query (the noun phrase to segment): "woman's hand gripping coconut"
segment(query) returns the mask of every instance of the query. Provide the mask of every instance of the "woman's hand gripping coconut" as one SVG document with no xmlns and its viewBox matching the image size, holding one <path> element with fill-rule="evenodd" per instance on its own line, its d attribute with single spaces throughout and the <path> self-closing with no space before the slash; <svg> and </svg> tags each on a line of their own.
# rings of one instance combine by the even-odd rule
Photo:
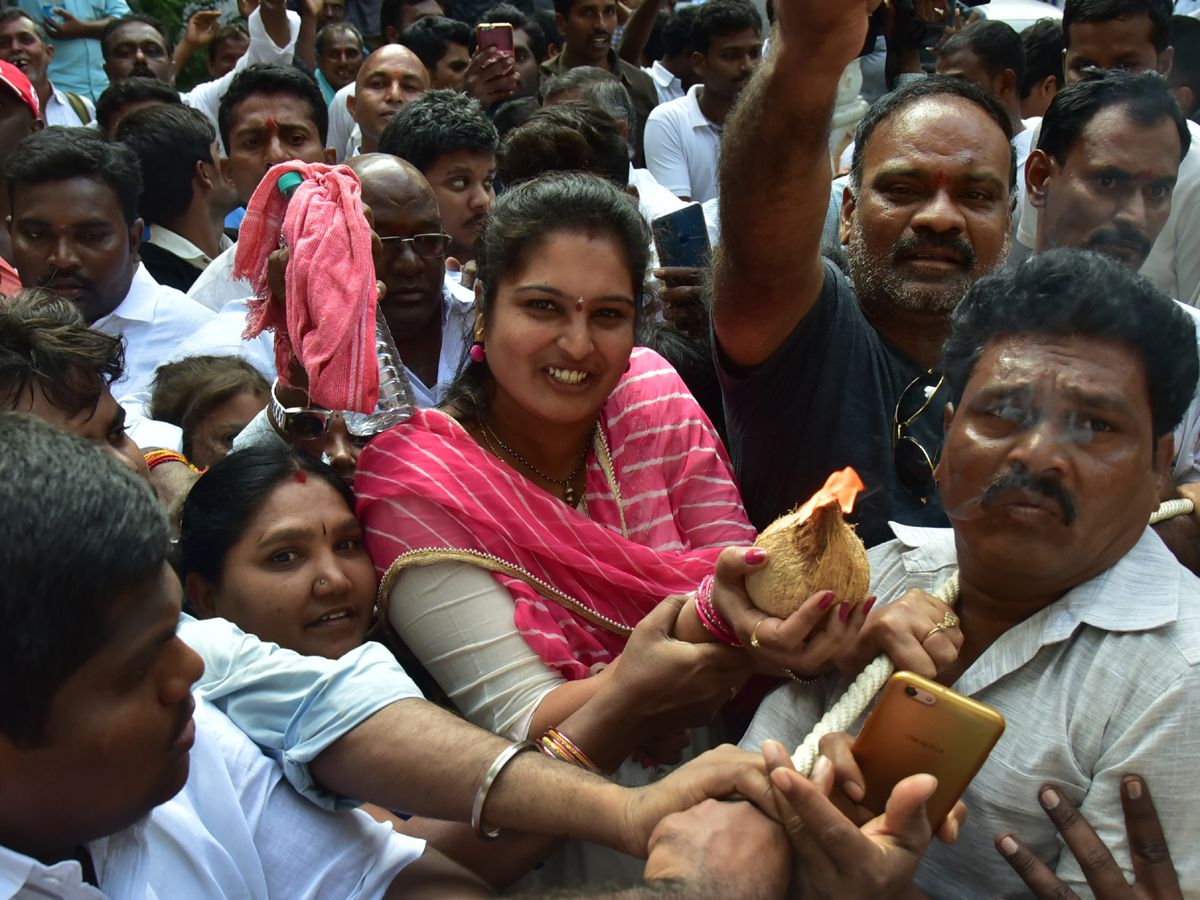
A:
<svg viewBox="0 0 1200 900">
<path fill-rule="evenodd" d="M 805 680 L 828 672 L 853 648 L 875 598 L 868 597 L 869 573 L 865 549 L 851 527 L 843 521 L 843 510 L 849 511 L 862 484 L 851 468 L 831 476 L 825 487 L 800 509 L 781 518 L 760 534 L 753 548 L 728 548 L 719 557 L 710 596 L 702 589 L 696 601 L 685 606 L 676 625 L 676 636 L 689 640 L 714 640 L 702 618 L 705 599 L 765 674 Z"/>
<path fill-rule="evenodd" d="M 832 474 L 823 488 L 798 510 L 780 518 L 760 534 L 753 548 L 729 548 L 719 556 L 710 602 L 765 673 L 805 680 L 835 669 L 853 677 L 881 652 L 887 654 L 898 667 L 932 678 L 955 660 L 963 638 L 957 626 L 933 631 L 944 619 L 947 605 L 930 594 L 914 590 L 875 610 L 875 597 L 869 593 L 870 573 L 866 551 L 853 526 L 843 521 L 863 484 L 852 468 Z M 694 602 L 685 606 L 676 625 L 675 636 L 691 640 L 715 640 L 701 622 Z"/>
</svg>

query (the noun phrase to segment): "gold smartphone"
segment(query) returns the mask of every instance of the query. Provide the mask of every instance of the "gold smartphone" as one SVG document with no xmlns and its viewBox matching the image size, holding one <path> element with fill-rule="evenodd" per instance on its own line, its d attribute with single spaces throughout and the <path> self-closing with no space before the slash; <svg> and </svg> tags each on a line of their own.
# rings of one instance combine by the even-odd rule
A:
<svg viewBox="0 0 1200 900">
<path fill-rule="evenodd" d="M 864 806 L 877 813 L 883 812 L 894 785 L 908 776 L 927 772 L 937 778 L 937 788 L 927 803 L 928 820 L 935 829 L 946 818 L 1005 730 L 1005 720 L 998 711 L 909 671 L 892 674 L 851 748 L 865 781 Z"/>
</svg>

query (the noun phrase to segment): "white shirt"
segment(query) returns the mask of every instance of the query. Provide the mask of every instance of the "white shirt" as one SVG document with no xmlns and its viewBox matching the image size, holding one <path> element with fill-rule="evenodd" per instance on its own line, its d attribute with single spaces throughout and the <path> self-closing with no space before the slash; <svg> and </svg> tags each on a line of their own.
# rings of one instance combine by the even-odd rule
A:
<svg viewBox="0 0 1200 900">
<path fill-rule="evenodd" d="M 647 73 L 654 80 L 658 96 L 658 103 L 663 104 L 684 96 L 681 80 L 663 66 L 660 61 L 655 60 L 651 67 L 643 67 L 643 71 Z"/>
<path fill-rule="evenodd" d="M 188 291 L 187 296 L 196 302 L 214 312 L 220 311 L 231 301 L 244 299 L 253 296 L 253 290 L 248 281 L 232 278 L 237 244 L 232 244 L 209 263 L 201 273 Z"/>
<path fill-rule="evenodd" d="M 112 336 L 123 335 L 126 343 L 125 374 L 112 388 L 118 401 L 140 405 L 148 399 L 156 368 L 172 358 L 185 339 L 213 317 L 213 313 L 173 288 L 160 285 L 140 263 L 136 269 L 128 294 L 113 312 L 92 323 L 94 329 Z"/>
<path fill-rule="evenodd" d="M 1014 136 L 1012 143 L 1015 152 L 1017 195 L 1019 199 L 1025 197 L 1025 165 L 1033 147 L 1033 139 L 1040 130 L 1041 117 L 1033 117 L 1023 120 L 1024 131 Z M 1014 211 L 1013 228 L 1015 232 L 1019 227 L 1023 206 L 1019 201 Z"/>
<path fill-rule="evenodd" d="M 1119 794 L 1121 778 L 1130 772 L 1142 775 L 1150 787 L 1185 897 L 1200 892 L 1200 781 L 1194 773 L 1200 746 L 1200 581 L 1177 562 L 1150 528 L 1118 563 L 1001 635 L 952 686 L 956 690 L 996 709 L 1008 720 L 1005 733 L 963 796 L 970 815 L 953 846 L 932 841 L 913 883 L 936 900 L 981 900 L 1028 895 L 1022 882 L 993 847 L 995 833 L 1011 829 L 1081 897 L 1092 897 L 1078 866 L 1036 800 L 1044 784 L 1056 784 L 1075 802 L 1132 880 L 1132 872 Z M 953 529 L 913 528 L 890 523 L 898 539 L 869 550 L 873 590 L 884 604 L 913 587 L 933 593 L 956 567 Z M 844 692 L 849 680 L 837 675 L 810 686 L 787 683 L 764 700 L 741 746 L 756 749 L 769 737 L 797 747 L 820 715 Z"/>
<path fill-rule="evenodd" d="M 1200 481 L 1200 387 L 1198 393 L 1192 401 L 1174 432 L 1175 442 L 1175 458 L 1172 475 L 1176 485 Z M 1197 341 L 1200 346 L 1200 310 L 1192 306 L 1180 303 L 1180 307 L 1190 316 L 1197 330 Z"/>
<path fill-rule="evenodd" d="M 64 92 L 55 88 L 51 85 L 51 94 L 42 111 L 42 117 L 47 126 L 53 126 L 78 127 L 95 122 L 95 106 L 87 96 L 77 95 L 90 115 L 90 120 L 86 123 L 79 118 Z"/>
<path fill-rule="evenodd" d="M 224 149 L 218 126 L 218 109 L 221 100 L 235 76 L 249 65 L 257 63 L 268 63 L 290 66 L 300 27 L 300 15 L 290 11 L 286 13 L 289 26 L 289 43 L 283 48 L 278 47 L 267 33 L 261 21 L 260 11 L 256 8 L 247 21 L 250 40 L 248 50 L 237 62 L 232 70 L 219 78 L 200 84 L 190 91 L 181 95 L 182 102 L 187 105 L 205 114 L 218 130 L 217 139 L 223 155 Z"/>
<path fill-rule="evenodd" d="M 1172 195 L 1170 216 L 1140 271 L 1171 297 L 1191 306 L 1200 305 L 1200 149 L 1200 124 L 1187 121 L 1192 138 L 1192 148 L 1181 162 L 1176 185 Z M 1031 250 L 1036 241 L 1037 210 L 1030 203 L 1027 192 L 1023 192 L 1020 203 L 1021 209 L 1018 241 Z M 1036 145 L 1037 135 L 1032 135 L 1031 140 Z"/>
<path fill-rule="evenodd" d="M 198 697 L 195 715 L 196 741 L 190 753 L 190 773 L 184 789 L 136 825 L 88 845 L 100 890 L 83 883 L 80 864 L 72 860 L 49 866 L 0 846 L 0 900 L 57 898 L 64 900 L 204 900 L 288 898 L 292 900 L 365 900 L 382 896 L 399 871 L 424 853 L 424 841 L 399 834 L 359 810 L 332 814 L 308 802 L 283 780 L 281 770 L 219 711 Z"/>
<path fill-rule="evenodd" d="M 681 98 L 655 107 L 647 118 L 644 140 L 647 167 L 659 183 L 676 195 L 701 203 L 717 196 L 717 163 L 719 154 L 721 130 L 701 113 L 698 100 L 704 85 L 696 84 Z"/>
<path fill-rule="evenodd" d="M 637 189 L 638 193 L 639 208 L 647 222 L 652 224 L 654 219 L 673 212 L 687 204 L 657 181 L 648 169 L 634 168 L 631 163 L 629 173 L 629 184 Z"/>
<path fill-rule="evenodd" d="M 173 360 L 199 355 L 228 355 L 241 357 L 252 365 L 270 382 L 276 377 L 273 333 L 264 331 L 253 339 L 244 339 L 242 335 L 247 325 L 248 298 L 230 301 L 215 315 L 177 348 Z"/>
<path fill-rule="evenodd" d="M 428 387 L 405 365 L 418 405 L 423 408 L 437 406 L 456 377 L 463 363 L 468 342 L 471 338 L 474 319 L 474 293 L 463 288 L 453 279 L 447 276 L 443 286 L 442 338 L 438 369 L 438 379 L 435 385 Z"/>
<path fill-rule="evenodd" d="M 168 252 L 200 269 L 205 269 L 213 259 L 193 243 L 177 233 L 161 225 L 156 224 L 149 227 L 149 235 L 145 241 Z M 222 252 L 229 249 L 234 245 L 228 235 L 222 233 L 219 246 Z"/>
<path fill-rule="evenodd" d="M 329 128 L 327 146 L 333 148 L 337 154 L 337 161 L 341 162 L 358 154 L 358 149 L 361 143 L 361 131 L 348 108 L 347 99 L 356 93 L 356 82 L 352 81 L 337 91 L 328 108 L 329 116 Z"/>
</svg>

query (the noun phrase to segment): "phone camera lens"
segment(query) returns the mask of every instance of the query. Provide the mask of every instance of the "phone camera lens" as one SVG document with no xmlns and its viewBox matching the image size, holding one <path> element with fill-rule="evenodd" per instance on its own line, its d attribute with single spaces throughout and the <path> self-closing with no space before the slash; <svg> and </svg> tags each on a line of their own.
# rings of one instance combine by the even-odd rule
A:
<svg viewBox="0 0 1200 900">
<path fill-rule="evenodd" d="M 905 688 L 905 693 L 910 697 L 917 697 L 918 693 L 917 688 L 909 686 Z"/>
</svg>

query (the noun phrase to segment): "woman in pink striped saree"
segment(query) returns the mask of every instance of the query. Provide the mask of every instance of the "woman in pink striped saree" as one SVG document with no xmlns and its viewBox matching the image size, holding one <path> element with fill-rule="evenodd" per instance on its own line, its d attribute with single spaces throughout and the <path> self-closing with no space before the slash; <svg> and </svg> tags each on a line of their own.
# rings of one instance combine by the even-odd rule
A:
<svg viewBox="0 0 1200 900">
<path fill-rule="evenodd" d="M 470 720 L 514 738 L 538 737 L 586 705 L 591 716 L 568 740 L 601 769 L 613 769 L 634 749 L 653 745 L 707 720 L 752 672 L 745 652 L 720 644 L 692 644 L 669 639 L 684 599 L 710 573 L 721 548 L 754 540 L 723 446 L 705 415 L 670 365 L 650 349 L 633 347 L 650 235 L 635 203 L 612 184 L 594 176 L 560 173 L 520 185 L 498 199 L 481 241 L 473 361 L 442 410 L 427 410 L 372 441 L 360 458 L 355 489 L 368 548 L 382 579 L 379 595 L 382 614 Z"/>
</svg>

